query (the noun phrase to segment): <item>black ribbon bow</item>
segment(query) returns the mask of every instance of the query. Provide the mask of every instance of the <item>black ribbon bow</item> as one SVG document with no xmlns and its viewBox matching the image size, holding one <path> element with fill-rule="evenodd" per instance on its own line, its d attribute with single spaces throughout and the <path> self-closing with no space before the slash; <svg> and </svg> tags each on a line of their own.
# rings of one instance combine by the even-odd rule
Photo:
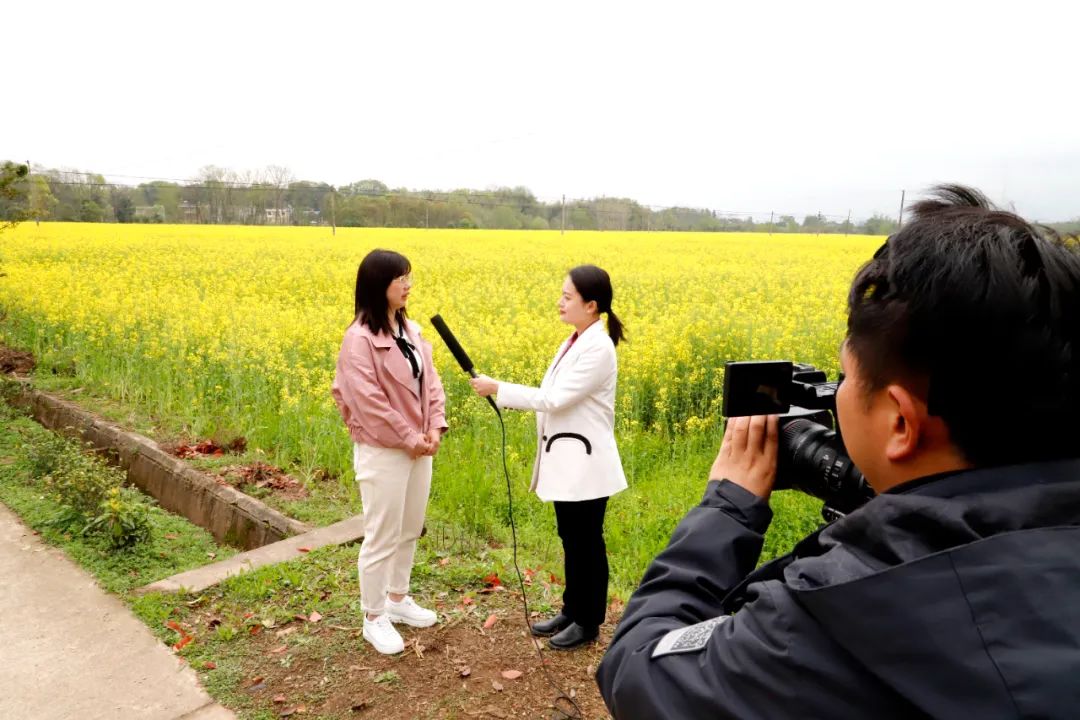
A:
<svg viewBox="0 0 1080 720">
<path fill-rule="evenodd" d="M 408 341 L 404 335 L 404 330 L 402 329 L 402 335 L 395 336 L 395 341 L 402 353 L 411 365 L 413 377 L 416 378 L 420 376 L 420 367 L 415 353 L 415 349 Z"/>
</svg>

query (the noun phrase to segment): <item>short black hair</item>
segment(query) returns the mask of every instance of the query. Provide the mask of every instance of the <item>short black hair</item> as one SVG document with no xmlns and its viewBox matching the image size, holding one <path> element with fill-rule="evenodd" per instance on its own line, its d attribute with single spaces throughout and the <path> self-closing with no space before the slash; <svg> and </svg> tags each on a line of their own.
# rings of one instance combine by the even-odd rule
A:
<svg viewBox="0 0 1080 720">
<path fill-rule="evenodd" d="M 1033 224 L 1013 213 L 997 209 L 979 191 L 959 185 L 941 185 L 913 208 L 913 215 L 859 271 L 850 290 L 847 345 L 873 391 L 902 378 L 923 387 L 929 412 L 945 421 L 954 444 L 974 466 L 991 466 L 1080 456 L 1080 255 L 1051 229 Z"/>
<path fill-rule="evenodd" d="M 386 295 L 390 285 L 395 279 L 411 273 L 411 264 L 407 258 L 401 254 L 391 250 L 375 249 L 367 254 L 358 267 L 355 287 L 354 314 L 354 322 L 359 322 L 367 326 L 373 334 L 386 333 L 393 334 L 388 317 L 389 305 Z M 397 312 L 397 322 L 402 323 L 407 316 L 406 311 L 402 309 Z"/>
</svg>

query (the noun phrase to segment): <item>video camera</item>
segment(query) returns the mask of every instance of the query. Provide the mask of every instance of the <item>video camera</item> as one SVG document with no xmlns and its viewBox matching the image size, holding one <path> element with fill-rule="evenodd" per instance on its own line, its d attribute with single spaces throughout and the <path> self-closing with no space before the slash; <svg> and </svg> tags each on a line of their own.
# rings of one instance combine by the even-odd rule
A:
<svg viewBox="0 0 1080 720">
<path fill-rule="evenodd" d="M 796 489 L 823 500 L 822 516 L 829 522 L 857 509 L 875 494 L 847 454 L 835 422 L 836 392 L 844 376 L 835 382 L 829 382 L 825 373 L 811 365 L 784 361 L 742 361 L 726 363 L 722 413 L 726 417 L 776 414 L 780 416 L 777 476 L 775 489 Z"/>
</svg>

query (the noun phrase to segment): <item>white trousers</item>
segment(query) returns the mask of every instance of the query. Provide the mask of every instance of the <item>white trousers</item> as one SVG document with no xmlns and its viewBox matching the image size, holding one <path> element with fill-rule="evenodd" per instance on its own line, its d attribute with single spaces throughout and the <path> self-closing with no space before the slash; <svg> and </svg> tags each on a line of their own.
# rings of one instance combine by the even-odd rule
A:
<svg viewBox="0 0 1080 720">
<path fill-rule="evenodd" d="M 387 593 L 408 594 L 417 539 L 422 532 L 432 476 L 432 457 L 424 456 L 414 459 L 404 450 L 354 443 L 354 467 L 362 501 L 364 517 L 364 536 L 358 556 L 358 571 L 361 590 L 361 605 L 366 614 L 377 615 L 383 612 Z"/>
</svg>

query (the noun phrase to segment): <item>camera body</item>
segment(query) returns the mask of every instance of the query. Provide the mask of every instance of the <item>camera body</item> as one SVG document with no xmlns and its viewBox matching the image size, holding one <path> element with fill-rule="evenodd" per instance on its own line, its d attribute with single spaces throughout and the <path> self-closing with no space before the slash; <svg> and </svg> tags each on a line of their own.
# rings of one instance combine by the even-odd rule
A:
<svg viewBox="0 0 1080 720">
<path fill-rule="evenodd" d="M 847 454 L 835 420 L 837 390 L 843 378 L 830 383 L 825 373 L 811 365 L 784 361 L 740 361 L 726 363 L 722 414 L 727 417 L 776 414 L 780 416 L 778 459 L 775 489 L 796 489 L 825 501 L 822 514 L 826 520 L 833 520 L 855 510 L 875 495 L 873 491 Z"/>
</svg>

